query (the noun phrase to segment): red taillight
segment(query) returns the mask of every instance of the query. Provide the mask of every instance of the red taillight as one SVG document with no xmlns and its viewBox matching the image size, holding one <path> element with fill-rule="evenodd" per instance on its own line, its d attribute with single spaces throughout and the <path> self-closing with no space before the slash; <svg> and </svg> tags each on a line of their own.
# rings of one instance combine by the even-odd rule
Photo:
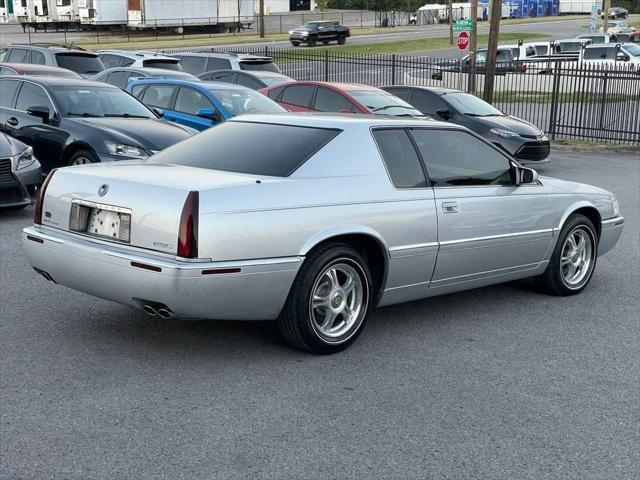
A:
<svg viewBox="0 0 640 480">
<path fill-rule="evenodd" d="M 187 197 L 182 212 L 179 226 L 177 255 L 184 258 L 198 258 L 198 240 L 197 236 L 198 232 L 199 196 L 197 191 L 190 191 Z"/>
<path fill-rule="evenodd" d="M 527 65 L 525 64 L 524 63 L 521 67 L 521 71 L 524 73 L 526 73 L 527 69 Z"/>
<path fill-rule="evenodd" d="M 54 168 L 48 175 L 41 186 L 38 191 L 36 203 L 34 211 L 34 224 L 41 225 L 42 223 L 42 214 L 45 191 L 48 185 L 56 170 Z"/>
</svg>

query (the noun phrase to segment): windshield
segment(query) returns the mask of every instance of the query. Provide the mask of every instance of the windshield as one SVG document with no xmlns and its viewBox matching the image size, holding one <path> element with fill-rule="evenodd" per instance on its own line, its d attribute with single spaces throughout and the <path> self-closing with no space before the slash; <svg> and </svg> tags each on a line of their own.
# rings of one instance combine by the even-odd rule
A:
<svg viewBox="0 0 640 480">
<path fill-rule="evenodd" d="M 143 66 L 147 68 L 167 69 L 168 70 L 180 71 L 182 70 L 179 64 L 179 61 L 175 61 L 163 59 L 150 59 L 143 61 Z"/>
<path fill-rule="evenodd" d="M 210 90 L 213 95 L 222 105 L 226 110 L 234 116 L 249 113 L 273 113 L 286 112 L 286 110 L 275 102 L 267 97 L 255 91 L 235 90 L 230 89 L 228 90 L 214 89 L 216 90 Z"/>
<path fill-rule="evenodd" d="M 451 105 L 459 111 L 464 114 L 475 116 L 503 116 L 503 113 L 498 110 L 494 107 L 473 95 L 461 92 L 455 92 L 453 93 L 447 93 L 445 98 Z"/>
<path fill-rule="evenodd" d="M 171 147 L 150 158 L 150 162 L 171 164 L 246 174 L 285 177 L 290 175 L 330 141 L 339 134 L 340 130 L 303 127 L 290 125 L 229 121 L 207 130 L 177 145 Z"/>
<path fill-rule="evenodd" d="M 57 102 L 67 116 L 94 117 L 125 117 L 148 118 L 156 118 L 154 114 L 135 98 L 122 90 L 115 88 L 87 86 L 56 86 L 52 91 Z"/>
<path fill-rule="evenodd" d="M 640 55 L 640 46 L 636 45 L 624 45 L 624 50 L 630 55 L 635 57 L 639 57 Z"/>
<path fill-rule="evenodd" d="M 258 78 L 268 86 L 279 85 L 277 84 L 287 83 L 292 81 L 292 79 L 288 77 L 270 77 L 262 76 Z"/>
<path fill-rule="evenodd" d="M 84 75 L 95 74 L 104 70 L 104 66 L 100 59 L 96 56 L 92 55 L 73 53 L 58 53 L 56 55 L 57 65 L 62 68 L 65 68 Z"/>
<path fill-rule="evenodd" d="M 402 116 L 423 116 L 423 114 L 407 103 L 391 94 L 383 92 L 365 90 L 361 91 L 349 91 L 348 93 L 357 101 L 371 112 L 375 114 Z"/>
</svg>

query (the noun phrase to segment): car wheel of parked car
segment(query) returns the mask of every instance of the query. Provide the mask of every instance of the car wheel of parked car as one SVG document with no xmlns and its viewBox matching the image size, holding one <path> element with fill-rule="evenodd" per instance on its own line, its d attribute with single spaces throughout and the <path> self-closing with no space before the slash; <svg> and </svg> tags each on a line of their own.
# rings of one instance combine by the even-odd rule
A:
<svg viewBox="0 0 640 480">
<path fill-rule="evenodd" d="M 80 150 L 74 154 L 71 158 L 69 162 L 69 166 L 74 166 L 87 164 L 99 162 L 99 160 L 93 152 L 86 150 Z"/>
<path fill-rule="evenodd" d="M 308 41 L 308 45 L 311 47 L 312 47 L 316 46 L 317 42 L 318 41 L 314 38 L 310 38 Z"/>
<path fill-rule="evenodd" d="M 296 41 L 292 41 L 292 43 L 291 41 L 292 45 L 297 47 L 298 45 L 299 47 L 300 42 Z"/>
<path fill-rule="evenodd" d="M 580 293 L 590 282 L 595 267 L 597 256 L 597 239 L 595 227 L 588 218 L 579 214 L 570 217 L 562 229 L 549 264 L 543 275 L 537 278 L 537 283 L 552 294 L 566 296 Z"/>
<path fill-rule="evenodd" d="M 295 280 L 284 308 L 278 320 L 280 331 L 288 342 L 298 348 L 320 354 L 331 354 L 345 349 L 358 337 L 364 327 L 370 304 L 370 294 L 371 276 L 366 262 L 360 253 L 347 245 L 335 243 L 309 253 Z"/>
<path fill-rule="evenodd" d="M 340 45 L 344 45 L 346 41 L 346 37 L 342 35 L 338 37 L 337 42 Z"/>
</svg>

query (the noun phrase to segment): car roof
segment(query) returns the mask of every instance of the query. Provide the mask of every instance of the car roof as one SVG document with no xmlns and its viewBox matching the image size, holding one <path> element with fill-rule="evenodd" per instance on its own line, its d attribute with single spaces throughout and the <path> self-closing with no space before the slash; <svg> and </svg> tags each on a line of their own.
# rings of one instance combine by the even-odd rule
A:
<svg viewBox="0 0 640 480">
<path fill-rule="evenodd" d="M 54 73 L 56 72 L 75 73 L 70 70 L 58 67 L 41 65 L 39 64 L 13 63 L 0 63 L 0 66 L 8 67 L 16 71 L 23 72 L 37 71 L 38 72 L 49 72 Z"/>
<path fill-rule="evenodd" d="M 63 45 L 59 44 L 39 43 L 26 44 L 22 43 L 13 43 L 5 46 L 8 47 L 15 47 L 33 49 L 33 50 L 48 51 L 55 53 L 65 52 L 83 54 L 94 56 L 98 56 L 95 52 L 78 47 Z"/>
<path fill-rule="evenodd" d="M 283 112 L 284 113 L 254 114 L 246 116 L 235 117 L 228 121 L 259 123 L 264 123 L 288 125 L 307 127 L 345 129 L 354 126 L 370 127 L 399 126 L 406 126 L 443 127 L 464 130 L 464 127 L 435 120 L 428 120 L 423 117 L 400 117 L 381 115 L 342 113 L 308 112 L 301 113 Z"/>
<path fill-rule="evenodd" d="M 161 54 L 156 54 L 155 52 L 141 51 L 112 50 L 100 50 L 96 53 L 101 54 L 112 54 L 126 57 L 132 59 L 148 59 L 152 58 L 172 60 L 179 60 L 174 57 L 169 56 Z"/>
<path fill-rule="evenodd" d="M 175 52 L 170 55 L 184 56 L 203 57 L 230 58 L 235 58 L 240 61 L 245 60 L 269 60 L 273 61 L 271 57 L 259 55 L 229 52 Z"/>
<path fill-rule="evenodd" d="M 145 79 L 133 80 L 130 82 L 133 84 L 150 84 L 159 83 L 180 85 L 196 87 L 201 89 L 212 90 L 218 89 L 225 90 L 254 91 L 252 89 L 240 85 L 222 82 L 208 82 L 197 80 L 162 79 L 154 78 L 143 78 Z"/>
<path fill-rule="evenodd" d="M 29 80 L 39 84 L 52 87 L 61 86 L 71 86 L 83 87 L 93 86 L 91 87 L 113 88 L 118 89 L 118 87 L 102 82 L 88 80 L 80 78 L 53 76 L 33 76 L 25 75 L 18 78 L 21 80 Z M 11 78 L 16 79 L 16 77 L 0 77 L 1 78 Z"/>
<path fill-rule="evenodd" d="M 104 70 L 98 74 L 102 74 L 109 73 L 113 71 L 125 71 L 136 72 L 141 71 L 150 73 L 154 73 L 157 75 L 172 75 L 197 78 L 193 75 L 186 72 L 175 70 L 147 67 L 112 67 Z"/>
<path fill-rule="evenodd" d="M 316 81 L 301 81 L 299 82 L 293 81 L 286 84 L 282 84 L 276 85 L 269 88 L 276 88 L 281 87 L 285 85 L 292 84 L 302 85 L 317 86 L 326 86 L 345 91 L 362 91 L 364 90 L 377 91 L 381 90 L 379 88 L 367 85 L 355 83 L 330 82 Z"/>
<path fill-rule="evenodd" d="M 440 94 L 452 93 L 456 92 L 457 93 L 466 93 L 461 90 L 457 89 L 442 87 L 421 86 L 405 85 L 390 85 L 382 87 L 382 89 L 391 88 L 401 88 L 418 89 L 432 92 Z"/>
</svg>

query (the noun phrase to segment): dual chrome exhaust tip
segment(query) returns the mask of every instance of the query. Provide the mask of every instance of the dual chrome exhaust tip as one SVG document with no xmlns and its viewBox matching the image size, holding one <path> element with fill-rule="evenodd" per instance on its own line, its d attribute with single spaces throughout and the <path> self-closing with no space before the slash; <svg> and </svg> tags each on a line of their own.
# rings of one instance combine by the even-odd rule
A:
<svg viewBox="0 0 640 480">
<path fill-rule="evenodd" d="M 161 303 L 148 301 L 141 299 L 134 299 L 141 307 L 144 312 L 150 317 L 159 317 L 163 319 L 168 319 L 176 317 L 174 313 L 167 305 Z"/>
</svg>

